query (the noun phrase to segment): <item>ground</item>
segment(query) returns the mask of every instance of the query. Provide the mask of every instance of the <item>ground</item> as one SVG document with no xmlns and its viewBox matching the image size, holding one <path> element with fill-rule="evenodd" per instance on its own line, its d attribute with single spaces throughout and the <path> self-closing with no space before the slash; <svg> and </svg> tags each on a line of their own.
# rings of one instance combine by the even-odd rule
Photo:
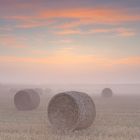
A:
<svg viewBox="0 0 140 140">
<path fill-rule="evenodd" d="M 54 131 L 51 127 L 47 119 L 47 107 L 48 101 L 43 99 L 40 106 L 37 110 L 31 111 L 17 111 L 10 96 L 9 101 L 2 101 L 0 108 L 0 140 L 139 140 L 140 138 L 140 96 L 135 95 L 123 95 L 115 96 L 111 98 L 103 98 L 99 96 L 91 95 L 96 105 L 96 110 L 97 114 L 96 119 L 90 128 L 84 130 L 72 132 L 66 132 L 62 133 Z"/>
</svg>

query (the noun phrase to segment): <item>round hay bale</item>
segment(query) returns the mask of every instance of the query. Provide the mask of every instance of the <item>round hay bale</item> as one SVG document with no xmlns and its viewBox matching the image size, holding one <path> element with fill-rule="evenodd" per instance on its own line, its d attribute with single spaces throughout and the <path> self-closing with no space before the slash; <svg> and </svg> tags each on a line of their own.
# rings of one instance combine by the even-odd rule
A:
<svg viewBox="0 0 140 140">
<path fill-rule="evenodd" d="M 85 93 L 73 91 L 70 91 L 66 92 L 60 93 L 54 96 L 50 101 L 48 107 L 48 118 L 53 128 L 55 128 L 61 130 L 71 130 L 69 131 L 84 129 L 90 127 L 94 120 L 96 115 L 96 112 L 95 105 L 92 99 Z"/>
<path fill-rule="evenodd" d="M 113 96 L 113 91 L 109 88 L 105 88 L 103 89 L 101 95 L 102 93 L 102 97 L 108 97 L 106 98 L 111 97 Z"/>
<path fill-rule="evenodd" d="M 36 88 L 34 89 L 39 95 L 43 95 L 44 92 L 42 88 Z"/>
<path fill-rule="evenodd" d="M 19 90 L 16 88 L 12 88 L 8 90 L 10 91 L 8 92 L 13 93 L 15 93 Z"/>
<path fill-rule="evenodd" d="M 26 89 L 18 91 L 14 97 L 14 103 L 17 109 L 19 110 L 23 110 L 23 111 L 36 109 L 39 105 L 40 103 L 40 97 L 39 95 L 35 90 L 31 89 Z"/>
<path fill-rule="evenodd" d="M 45 90 L 45 94 L 46 92 L 47 94 L 52 93 L 52 89 L 48 88 L 46 88 Z"/>
</svg>

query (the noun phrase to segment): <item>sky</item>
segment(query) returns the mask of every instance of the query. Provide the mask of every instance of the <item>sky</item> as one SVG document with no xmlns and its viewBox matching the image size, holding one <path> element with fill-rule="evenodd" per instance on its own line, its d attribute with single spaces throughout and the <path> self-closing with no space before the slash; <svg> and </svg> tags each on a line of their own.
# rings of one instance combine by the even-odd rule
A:
<svg viewBox="0 0 140 140">
<path fill-rule="evenodd" d="M 140 0 L 0 0 L 0 78 L 0 82 L 13 83 L 34 83 L 38 84 L 59 83 L 83 83 L 87 84 L 108 83 L 140 83 Z"/>
</svg>

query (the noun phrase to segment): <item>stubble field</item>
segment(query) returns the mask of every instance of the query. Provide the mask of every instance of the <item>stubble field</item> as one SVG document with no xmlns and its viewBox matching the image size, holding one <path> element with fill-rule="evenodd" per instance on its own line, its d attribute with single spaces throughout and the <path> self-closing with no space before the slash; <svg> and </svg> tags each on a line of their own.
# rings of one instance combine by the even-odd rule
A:
<svg viewBox="0 0 140 140">
<path fill-rule="evenodd" d="M 50 98 L 46 97 L 41 97 L 41 103 L 38 109 L 33 111 L 18 111 L 15 109 L 11 96 L 7 99 L 3 100 L 1 98 L 0 115 L 0 140 L 139 140 L 140 138 L 140 96 L 134 95 L 123 95 L 115 96 L 112 98 L 105 99 L 99 96 L 93 96 L 92 97 L 96 105 L 96 113 L 97 111 L 96 119 L 92 126 L 88 129 L 79 131 L 71 132 L 58 132 L 53 130 L 50 125 L 47 119 L 47 105 Z"/>
</svg>

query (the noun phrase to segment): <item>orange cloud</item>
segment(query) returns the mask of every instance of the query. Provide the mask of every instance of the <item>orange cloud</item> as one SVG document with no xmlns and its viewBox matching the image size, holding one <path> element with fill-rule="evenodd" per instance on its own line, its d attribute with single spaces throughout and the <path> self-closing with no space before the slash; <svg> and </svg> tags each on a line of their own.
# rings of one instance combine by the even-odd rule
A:
<svg viewBox="0 0 140 140">
<path fill-rule="evenodd" d="M 65 30 L 53 32 L 56 34 L 61 35 L 72 35 L 79 34 L 83 34 L 82 31 L 78 30 L 70 29 L 65 29 Z"/>
<path fill-rule="evenodd" d="M 76 8 L 74 9 L 65 9 L 47 10 L 41 13 L 39 17 L 42 18 L 65 18 L 82 19 L 84 22 L 84 19 L 89 19 L 86 21 L 93 22 L 107 22 L 105 23 L 112 22 L 110 23 L 115 22 L 115 23 L 118 22 L 135 21 L 136 21 L 140 20 L 140 16 L 138 15 L 133 15 L 122 10 L 118 9 L 99 8 Z"/>
<path fill-rule="evenodd" d="M 63 39 L 61 40 L 57 40 L 49 41 L 49 43 L 60 44 L 69 44 L 73 42 L 73 40 L 71 39 Z"/>
<path fill-rule="evenodd" d="M 48 22 L 45 20 L 55 20 L 55 23 L 57 23 L 57 25 L 53 27 L 60 28 L 71 28 L 76 27 L 82 25 L 87 25 L 96 23 L 107 24 L 115 24 L 127 22 L 135 22 L 140 21 L 140 15 L 138 14 L 132 14 L 131 11 L 124 10 L 120 9 L 110 8 L 73 8 L 69 9 L 53 9 L 41 10 L 41 9 L 37 11 L 31 15 L 15 15 L 8 17 L 8 16 L 4 18 L 15 20 L 17 20 L 21 22 L 17 27 L 30 28 L 35 27 L 48 25 Z M 63 23 L 59 23 L 58 20 L 60 19 L 71 19 L 71 21 Z"/>
<path fill-rule="evenodd" d="M 121 27 L 122 28 L 100 28 L 90 29 L 85 31 L 73 29 L 64 29 L 59 31 L 55 31 L 54 33 L 60 35 L 83 35 L 98 34 L 102 33 L 100 34 L 104 33 L 105 34 L 112 33 L 112 34 L 120 36 L 125 37 L 135 36 L 137 34 L 136 31 L 132 30 L 134 29 L 125 28 Z"/>
<path fill-rule="evenodd" d="M 82 61 L 81 60 L 81 58 L 90 58 L 88 57 L 82 56 L 69 54 L 69 51 L 68 54 L 66 50 L 64 54 L 63 52 L 65 51 L 63 50 L 59 50 L 61 51 L 57 51 L 58 54 L 49 55 L 48 57 L 39 58 L 33 57 L 24 57 L 8 56 L 0 56 L 0 62 L 20 62 L 35 63 L 47 63 L 45 64 L 49 63 L 58 64 L 56 63 L 74 62 L 74 63 Z M 84 59 L 85 62 L 88 59 Z M 75 59 L 76 58 L 78 59 Z"/>
<path fill-rule="evenodd" d="M 119 27 L 121 28 L 113 28 L 105 29 L 107 28 L 95 29 L 91 30 L 88 32 L 89 34 L 104 33 L 113 33 L 114 35 L 123 36 L 121 37 L 126 37 L 135 36 L 137 34 L 135 30 L 127 28 Z"/>
<path fill-rule="evenodd" d="M 128 57 L 115 59 L 111 58 L 101 57 L 103 56 L 85 55 L 78 55 L 70 53 L 69 54 L 69 50 L 66 50 L 58 52 L 59 54 L 48 55 L 48 57 L 41 58 L 37 57 L 25 57 L 7 56 L 0 56 L 0 62 L 3 63 L 12 63 L 10 62 L 17 63 L 25 63 L 29 64 L 33 63 L 38 64 L 47 64 L 57 66 L 69 66 L 69 67 L 74 64 L 76 64 L 78 66 L 83 66 L 92 67 L 90 66 L 99 67 L 112 67 L 120 65 L 125 65 L 130 66 L 128 65 L 134 66 L 132 65 L 140 66 L 140 57 Z"/>
<path fill-rule="evenodd" d="M 140 65 L 140 57 L 138 56 L 133 57 L 121 58 L 116 61 L 116 64 L 121 64 L 134 65 Z"/>
<path fill-rule="evenodd" d="M 113 24 L 125 22 L 129 22 L 140 21 L 140 15 L 134 15 L 128 12 L 124 11 L 120 9 L 116 9 L 98 8 L 89 8 L 91 9 L 85 8 L 81 8 L 77 9 L 62 9 L 52 10 L 45 11 L 40 14 L 40 18 L 69 18 L 74 19 L 76 20 L 66 23 L 63 24 L 57 27 L 62 28 L 69 28 L 76 27 L 80 25 L 86 25 L 96 23 Z"/>
</svg>

